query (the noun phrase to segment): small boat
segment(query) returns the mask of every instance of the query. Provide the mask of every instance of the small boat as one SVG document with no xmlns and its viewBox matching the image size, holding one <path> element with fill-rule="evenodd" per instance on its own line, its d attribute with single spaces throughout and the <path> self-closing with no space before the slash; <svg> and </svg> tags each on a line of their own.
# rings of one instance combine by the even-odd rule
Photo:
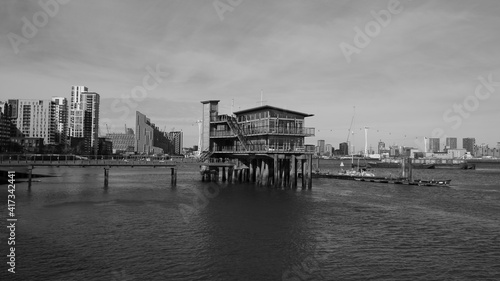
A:
<svg viewBox="0 0 500 281">
<path fill-rule="evenodd" d="M 423 164 L 417 163 L 413 163 L 411 164 L 413 169 L 435 169 L 435 164 Z"/>
<path fill-rule="evenodd" d="M 401 168 L 401 163 L 397 162 L 368 162 L 368 164 L 370 167 L 371 168 Z M 412 163 L 412 168 L 417 169 L 433 169 L 435 168 L 435 164 L 426 164 L 416 163 Z"/>
<path fill-rule="evenodd" d="M 368 165 L 372 168 L 400 168 L 401 166 L 401 164 L 396 162 L 368 162 Z"/>
</svg>

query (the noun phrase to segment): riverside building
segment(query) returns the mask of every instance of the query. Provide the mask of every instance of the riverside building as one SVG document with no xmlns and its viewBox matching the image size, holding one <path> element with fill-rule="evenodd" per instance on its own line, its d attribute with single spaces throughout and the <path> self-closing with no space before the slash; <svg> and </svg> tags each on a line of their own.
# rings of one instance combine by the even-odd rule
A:
<svg viewBox="0 0 500 281">
<path fill-rule="evenodd" d="M 55 127 L 54 125 L 55 133 L 55 142 L 59 144 L 67 144 L 68 128 L 68 103 L 66 98 L 62 97 L 52 97 L 52 101 L 54 104 L 54 119 Z"/>
<path fill-rule="evenodd" d="M 164 132 L 160 131 L 158 127 L 155 126 L 147 116 L 136 110 L 136 120 L 135 143 L 135 152 L 142 154 L 162 154 L 169 151 L 169 141 Z"/>
<path fill-rule="evenodd" d="M 236 161 L 245 167 L 249 167 L 248 173 L 243 177 L 250 181 L 268 185 L 292 187 L 296 187 L 299 164 L 303 174 L 311 175 L 312 157 L 315 151 L 315 145 L 305 145 L 305 137 L 315 136 L 315 128 L 305 127 L 305 118 L 314 115 L 267 105 L 235 112 L 231 115 L 219 114 L 218 107 L 219 100 L 201 101 L 203 105 L 201 139 L 201 160 L 218 159 L 224 159 L 232 161 Z M 313 183 L 309 175 L 309 189 Z M 305 175 L 302 182 L 305 187 Z M 305 170 L 306 162 L 309 171 Z"/>
<path fill-rule="evenodd" d="M 43 144 L 56 144 L 55 131 L 55 115 L 54 117 L 55 104 L 50 100 L 26 99 L 13 99 L 8 101 L 11 107 L 10 118 L 16 128 L 12 137 L 21 138 L 30 138 L 43 139 Z"/>
<path fill-rule="evenodd" d="M 98 133 L 99 135 L 99 116 L 100 94 L 93 92 L 89 92 L 87 87 L 81 86 L 73 86 L 71 96 L 69 111 L 69 136 L 83 142 L 82 145 L 86 154 L 97 154 L 99 146 Z"/>
</svg>

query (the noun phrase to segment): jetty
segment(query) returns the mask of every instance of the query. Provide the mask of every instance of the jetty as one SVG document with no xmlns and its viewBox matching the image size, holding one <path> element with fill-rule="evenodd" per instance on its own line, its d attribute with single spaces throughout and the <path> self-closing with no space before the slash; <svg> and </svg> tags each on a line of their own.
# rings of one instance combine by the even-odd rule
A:
<svg viewBox="0 0 500 281">
<path fill-rule="evenodd" d="M 32 185 L 33 171 L 36 167 L 102 167 L 104 171 L 104 188 L 108 187 L 109 179 L 109 172 L 111 167 L 129 167 L 170 168 L 171 170 L 171 185 L 175 188 L 177 181 L 177 165 L 170 161 L 146 158 L 131 158 L 115 157 L 107 155 L 77 156 L 73 155 L 0 155 L 0 170 L 25 169 L 28 176 L 28 188 L 30 189 Z"/>
<path fill-rule="evenodd" d="M 414 166 L 411 158 L 405 158 L 401 160 L 401 165 L 402 171 L 401 176 L 397 177 L 379 177 L 371 175 L 367 173 L 359 172 L 349 173 L 346 171 L 337 174 L 316 172 L 311 175 L 315 178 L 328 178 L 342 180 L 351 180 L 355 181 L 388 184 L 414 185 L 421 186 L 436 186 L 449 187 L 451 180 L 449 179 L 441 180 L 443 179 L 438 180 L 430 179 L 432 180 L 413 179 L 413 172 Z"/>
<path fill-rule="evenodd" d="M 305 118 L 314 115 L 291 110 L 265 105 L 228 114 L 219 114 L 218 107 L 219 100 L 208 100 L 201 102 L 203 106 L 202 120 L 200 122 L 200 138 L 199 142 L 202 180 L 228 180 L 236 182 L 251 182 L 257 185 L 279 188 L 297 188 L 299 171 L 306 176 L 302 178 L 302 188 L 312 188 L 312 157 L 315 151 L 314 145 L 305 145 L 305 137 L 315 136 L 315 128 L 305 127 Z"/>
</svg>

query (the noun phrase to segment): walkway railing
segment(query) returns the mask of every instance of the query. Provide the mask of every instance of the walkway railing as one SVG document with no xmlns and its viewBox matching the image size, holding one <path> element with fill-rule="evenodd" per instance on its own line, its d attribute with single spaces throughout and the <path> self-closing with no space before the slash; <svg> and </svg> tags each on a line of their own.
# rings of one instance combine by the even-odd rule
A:
<svg viewBox="0 0 500 281">
<path fill-rule="evenodd" d="M 266 134 L 277 135 L 295 135 L 307 137 L 314 136 L 315 134 L 315 128 L 304 127 L 302 128 L 275 128 L 265 127 L 245 128 L 240 125 L 241 129 L 241 133 L 245 136 L 258 135 Z M 227 130 L 229 131 L 211 131 L 210 134 L 211 137 L 220 137 L 237 136 L 233 131 Z"/>
<path fill-rule="evenodd" d="M 11 164 L 25 164 L 29 165 L 34 164 L 51 164 L 58 165 L 56 164 L 65 165 L 102 165 L 125 166 L 130 166 L 134 165 L 141 166 L 172 166 L 176 164 L 172 161 L 159 157 L 151 157 L 147 156 L 141 157 L 128 157 L 108 155 L 90 155 L 86 156 L 72 155 L 26 155 L 23 154 L 19 155 L 0 155 L 0 165 L 5 166 Z"/>
<path fill-rule="evenodd" d="M 235 153 L 239 152 L 243 153 L 247 152 L 258 153 L 313 153 L 316 151 L 311 150 L 309 146 L 295 146 L 291 147 L 283 146 L 279 146 L 257 145 L 247 145 L 248 151 L 243 147 L 226 146 L 220 147 L 213 151 L 215 153 Z"/>
</svg>

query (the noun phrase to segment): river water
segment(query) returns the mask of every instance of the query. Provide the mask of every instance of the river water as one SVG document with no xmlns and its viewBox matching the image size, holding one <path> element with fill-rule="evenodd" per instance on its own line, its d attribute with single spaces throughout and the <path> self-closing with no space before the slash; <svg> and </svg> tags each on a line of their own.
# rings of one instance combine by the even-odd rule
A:
<svg viewBox="0 0 500 281">
<path fill-rule="evenodd" d="M 1 253 L 4 258 L 0 280 L 500 280 L 500 169 L 495 167 L 473 170 L 415 170 L 416 177 L 424 179 L 453 179 L 451 188 L 392 185 L 328 179 L 313 179 L 313 190 L 274 190 L 247 184 L 220 184 L 201 182 L 197 164 L 179 164 L 177 188 L 170 187 L 170 170 L 161 168 L 111 168 L 109 188 L 103 188 L 103 168 L 35 168 L 36 173 L 58 175 L 50 178 L 38 178 L 29 193 L 26 182 L 16 184 L 16 274 L 7 273 L 7 229 L 1 232 Z M 7 215 L 7 185 L 1 187 L 1 213 L 5 227 Z M 373 171 L 379 175 L 394 174 L 395 170 L 382 169 Z M 323 163 L 321 169 L 337 169 L 336 165 Z"/>
</svg>

